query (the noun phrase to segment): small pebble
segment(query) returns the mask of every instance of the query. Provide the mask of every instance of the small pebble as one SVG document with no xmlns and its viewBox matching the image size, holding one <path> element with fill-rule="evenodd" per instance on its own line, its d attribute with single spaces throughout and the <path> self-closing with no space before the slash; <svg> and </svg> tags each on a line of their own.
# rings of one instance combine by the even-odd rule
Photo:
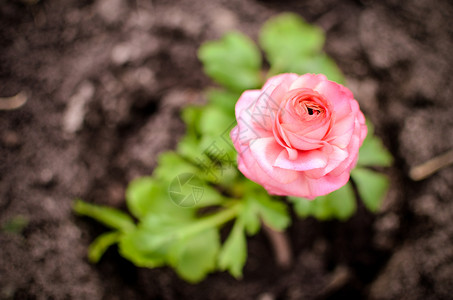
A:
<svg viewBox="0 0 453 300">
<path fill-rule="evenodd" d="M 266 293 L 263 293 L 259 295 L 258 294 L 257 300 L 275 300 L 275 296 L 272 294 L 268 292 L 264 292 Z"/>
<path fill-rule="evenodd" d="M 9 130 L 6 130 L 1 136 L 1 144 L 8 148 L 15 148 L 19 146 L 21 142 L 19 137 L 17 133 L 13 131 Z"/>
</svg>

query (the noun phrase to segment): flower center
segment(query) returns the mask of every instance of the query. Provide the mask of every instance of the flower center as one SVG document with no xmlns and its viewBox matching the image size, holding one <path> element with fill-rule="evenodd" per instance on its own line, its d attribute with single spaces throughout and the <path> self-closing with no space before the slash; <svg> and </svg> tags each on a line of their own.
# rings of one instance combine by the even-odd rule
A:
<svg viewBox="0 0 453 300">
<path fill-rule="evenodd" d="M 300 117 L 304 117 L 305 116 L 310 118 L 311 119 L 323 114 L 325 110 L 322 106 L 317 104 L 316 102 L 308 100 L 301 100 L 295 107 L 295 111 Z"/>
<path fill-rule="evenodd" d="M 305 106 L 305 110 L 310 116 L 314 115 L 316 116 L 320 114 L 324 111 L 323 108 L 315 104 L 311 103 L 306 103 L 306 102 L 302 104 Z"/>
</svg>

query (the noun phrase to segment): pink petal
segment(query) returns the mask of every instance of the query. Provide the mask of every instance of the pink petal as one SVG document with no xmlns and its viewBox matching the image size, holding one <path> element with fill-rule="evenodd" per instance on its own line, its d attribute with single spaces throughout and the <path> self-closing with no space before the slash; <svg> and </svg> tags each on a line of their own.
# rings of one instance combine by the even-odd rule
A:
<svg viewBox="0 0 453 300">
<path fill-rule="evenodd" d="M 355 117 L 353 115 L 344 118 L 339 121 L 335 121 L 329 133 L 326 137 L 325 140 L 332 144 L 344 149 L 348 146 L 352 135 L 354 131 L 355 123 Z"/>
<path fill-rule="evenodd" d="M 329 119 L 324 121 L 316 124 L 309 125 L 311 124 L 305 124 L 302 122 L 290 124 L 286 123 L 281 124 L 282 129 L 287 132 L 291 132 L 298 136 L 302 136 L 309 139 L 315 140 L 319 140 L 323 139 L 330 128 Z"/>
<path fill-rule="evenodd" d="M 256 139 L 273 136 L 272 131 L 269 131 L 256 124 L 254 119 L 252 115 L 251 115 L 244 111 L 237 119 L 238 125 L 238 133 L 237 140 L 243 144 L 247 144 Z"/>
<path fill-rule="evenodd" d="M 345 185 L 348 181 L 350 176 L 349 172 L 344 172 L 338 176 L 334 176 L 330 174 L 328 174 L 318 179 L 307 178 L 308 185 L 310 192 L 310 194 L 313 198 L 319 196 L 325 195 L 331 192 L 336 190 Z"/>
<path fill-rule="evenodd" d="M 285 186 L 285 185 L 277 181 L 272 177 L 266 174 L 263 169 L 259 166 L 257 162 L 252 155 L 238 155 L 238 168 L 244 176 L 257 183 L 264 187 L 270 194 L 279 195 L 285 195 L 285 190 L 281 188 Z M 243 153 L 247 153 L 247 147 L 242 145 L 242 149 L 237 149 Z"/>
<path fill-rule="evenodd" d="M 326 166 L 322 168 L 310 170 L 305 171 L 305 175 L 313 179 L 318 178 L 324 176 L 340 165 L 344 161 L 348 158 L 349 154 L 346 150 L 341 149 L 335 146 L 327 145 L 322 148 L 324 155 L 328 158 Z"/>
<path fill-rule="evenodd" d="M 336 120 L 340 120 L 350 115 L 352 111 L 351 104 L 351 100 L 353 100 L 352 93 L 348 90 L 342 86 L 334 82 L 330 81 L 322 81 L 316 86 L 315 90 L 325 97 L 329 102 L 331 106 L 332 111 L 335 116 Z"/>
<path fill-rule="evenodd" d="M 282 183 L 286 184 L 293 181 L 297 178 L 298 174 L 296 171 L 277 167 L 274 167 L 274 164 L 277 158 L 280 154 L 282 152 L 286 153 L 286 150 L 277 143 L 274 138 L 264 138 L 256 140 L 250 145 L 250 152 L 256 160 L 259 166 L 263 169 L 266 174 L 278 181 Z"/>
<path fill-rule="evenodd" d="M 300 150 L 311 150 L 319 148 L 326 144 L 326 142 L 322 140 L 318 139 L 313 139 L 299 135 L 290 131 L 287 131 L 283 129 L 282 130 L 287 138 L 292 148 L 294 148 Z"/>
<path fill-rule="evenodd" d="M 251 110 L 255 102 L 259 97 L 262 91 L 258 90 L 247 90 L 242 93 L 242 94 L 238 100 L 235 107 L 235 114 L 237 119 L 244 111 Z"/>
<path fill-rule="evenodd" d="M 292 73 L 283 73 L 285 74 L 280 74 L 269 78 L 263 86 L 261 91 L 267 91 L 272 94 L 273 89 L 282 83 L 283 83 L 289 87 L 293 81 L 295 81 L 299 76 L 299 75 Z"/>
<path fill-rule="evenodd" d="M 280 168 L 294 170 L 299 171 L 303 171 L 320 168 L 324 168 L 327 164 L 327 157 L 322 151 L 316 150 L 310 151 L 298 151 L 297 159 L 291 160 L 286 151 L 282 151 L 279 155 L 275 161 L 274 166 Z"/>
<path fill-rule="evenodd" d="M 329 174 L 318 179 L 314 179 L 301 175 L 294 181 L 285 185 L 283 190 L 277 191 L 276 195 L 283 195 L 301 197 L 309 199 L 313 199 L 316 197 L 325 195 L 333 191 L 338 189 L 347 183 L 349 179 L 349 173 L 347 172 L 342 174 L 339 176 L 333 176 Z"/>
<path fill-rule="evenodd" d="M 322 74 L 305 74 L 301 76 L 291 84 L 290 89 L 291 90 L 301 88 L 307 88 L 314 89 L 320 82 L 325 81 L 327 80 L 326 76 Z"/>
<path fill-rule="evenodd" d="M 366 137 L 368 132 L 368 127 L 367 129 L 365 118 L 362 112 L 360 110 L 357 114 L 358 120 L 361 125 L 360 136 L 360 144 L 361 146 L 363 141 Z"/>
<path fill-rule="evenodd" d="M 341 164 L 329 173 L 335 176 L 339 176 L 340 174 L 345 172 L 349 173 L 350 170 L 354 167 L 356 162 L 357 162 L 358 156 L 359 147 L 361 142 L 360 139 L 360 134 L 361 126 L 357 120 L 355 129 L 350 142 L 347 148 L 348 154 L 348 158 L 344 160 Z"/>
</svg>

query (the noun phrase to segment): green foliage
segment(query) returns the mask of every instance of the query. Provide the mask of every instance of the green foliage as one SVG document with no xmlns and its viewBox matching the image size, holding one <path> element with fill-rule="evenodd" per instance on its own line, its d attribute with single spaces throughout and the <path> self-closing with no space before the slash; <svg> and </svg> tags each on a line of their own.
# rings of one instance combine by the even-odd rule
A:
<svg viewBox="0 0 453 300">
<path fill-rule="evenodd" d="M 19 215 L 14 217 L 6 222 L 0 227 L 1 231 L 10 233 L 15 234 L 21 234 L 23 230 L 28 226 L 29 221 L 26 217 Z"/>
<path fill-rule="evenodd" d="M 174 267 L 179 275 L 190 282 L 196 283 L 205 278 L 206 274 L 215 270 L 217 265 L 217 257 L 220 247 L 219 234 L 217 229 L 208 229 L 208 230 L 184 239 L 180 239 L 172 248 L 169 252 L 169 264 Z"/>
<path fill-rule="evenodd" d="M 285 62 L 289 60 L 300 60 L 300 58 L 309 55 L 315 54 L 321 51 L 324 44 L 325 38 L 322 29 L 307 23 L 296 14 L 289 13 L 285 13 L 270 20 L 263 25 L 259 36 L 260 44 L 267 54 L 271 65 L 279 65 L 279 62 Z"/>
<path fill-rule="evenodd" d="M 260 74 L 261 68 L 261 59 L 259 50 L 249 38 L 240 33 L 227 33 L 221 40 L 208 42 L 204 43 L 199 50 L 199 58 L 203 63 L 205 72 L 217 82 L 222 85 L 234 91 L 242 91 L 247 89 L 260 88 L 262 81 Z"/>
<path fill-rule="evenodd" d="M 273 229 L 279 231 L 283 231 L 290 223 L 290 218 L 287 211 L 287 206 L 280 200 L 274 200 L 270 198 L 268 194 L 262 194 L 256 198 L 254 204 L 254 208 L 256 212 L 260 215 L 264 223 Z"/>
<path fill-rule="evenodd" d="M 185 220 L 192 218 L 194 214 L 193 210 L 181 208 L 177 206 L 169 200 L 168 190 L 168 186 L 165 181 L 162 181 L 153 177 L 143 177 L 134 180 L 129 185 L 126 191 L 126 201 L 128 208 L 134 216 L 140 220 L 144 219 L 150 215 L 170 215 L 173 219 Z"/>
<path fill-rule="evenodd" d="M 235 105 L 242 91 L 246 89 L 260 88 L 265 77 L 261 69 L 262 59 L 258 47 L 247 37 L 239 33 L 229 33 L 219 40 L 203 43 L 198 54 L 207 75 L 223 87 L 209 89 L 206 94 L 208 104 L 202 107 L 189 106 L 183 109 L 182 118 L 186 125 L 186 134 L 177 145 L 176 150 L 162 153 L 152 175 L 135 179 L 129 185 L 126 191 L 127 208 L 134 218 L 122 211 L 77 200 L 74 204 L 74 212 L 92 218 L 114 230 L 99 236 L 89 247 L 88 256 L 91 262 L 98 262 L 109 247 L 116 244 L 121 255 L 140 267 L 154 268 L 164 266 L 171 266 L 180 277 L 192 283 L 200 282 L 211 272 L 216 270 L 227 271 L 236 278 L 240 278 L 247 258 L 247 237 L 259 233 L 262 223 L 276 231 L 284 231 L 291 223 L 287 203 L 280 198 L 269 196 L 262 187 L 248 180 L 238 172 L 236 164 L 236 153 L 228 134 L 235 125 Z M 295 14 L 284 14 L 266 22 L 260 33 L 259 40 L 270 64 L 269 76 L 282 72 L 310 73 L 324 73 L 329 79 L 342 82 L 343 76 L 333 60 L 322 51 L 325 38 L 321 28 L 310 25 Z M 360 152 L 359 168 L 352 173 L 359 195 L 369 209 L 376 212 L 389 183 L 386 177 L 366 168 L 370 166 L 388 166 L 392 159 L 378 138 L 373 135 L 370 123 L 369 134 Z M 349 183 L 342 188 L 330 194 L 311 201 L 294 197 L 289 197 L 297 214 L 302 217 L 313 216 L 321 220 L 334 219 L 346 220 L 356 211 L 356 202 L 353 186 Z M 222 244 L 219 229 L 231 222 L 235 223 Z"/>
<path fill-rule="evenodd" d="M 209 103 L 217 107 L 223 111 L 227 115 L 234 118 L 235 105 L 240 96 L 240 93 L 219 89 L 209 89 L 206 94 Z"/>
<path fill-rule="evenodd" d="M 351 172 L 351 176 L 356 184 L 360 196 L 365 205 L 370 211 L 375 212 L 379 209 L 383 199 L 387 192 L 389 185 L 389 180 L 386 176 L 382 174 L 368 169 L 362 168 L 356 168 Z"/>
<path fill-rule="evenodd" d="M 219 255 L 219 268 L 222 270 L 228 270 L 231 275 L 237 278 L 242 278 L 242 270 L 247 258 L 247 245 L 245 231 L 243 222 L 241 218 L 238 218 L 229 236 L 222 247 L 221 251 Z"/>
<path fill-rule="evenodd" d="M 111 232 L 105 233 L 99 236 L 93 241 L 89 247 L 88 252 L 88 257 L 91 263 L 97 263 L 109 247 L 117 243 L 118 242 L 120 237 L 121 237 L 121 233 L 117 231 L 115 231 Z"/>
<path fill-rule="evenodd" d="M 327 195 L 318 197 L 313 200 L 295 197 L 288 197 L 290 201 L 294 203 L 295 212 L 301 217 L 307 217 L 312 216 L 320 220 L 328 220 L 333 219 L 346 220 L 353 215 L 356 210 L 356 205 L 354 192 L 350 183 L 347 183 L 345 186 Z"/>
<path fill-rule="evenodd" d="M 215 269 L 217 256 L 220 246 L 218 230 L 213 223 L 212 227 L 201 228 L 189 232 L 187 228 L 193 228 L 200 223 L 187 221 L 183 222 L 175 220 L 166 220 L 157 216 L 158 220 L 154 220 L 152 227 L 148 227 L 142 226 L 134 232 L 123 236 L 119 243 L 120 253 L 128 259 L 138 266 L 151 268 L 161 266 L 167 264 L 173 267 L 181 277 L 190 282 L 197 282 L 203 279 L 207 274 Z"/>
<path fill-rule="evenodd" d="M 332 59 L 322 52 L 325 39 L 322 29 L 307 23 L 296 14 L 286 13 L 272 19 L 267 22 L 261 30 L 259 38 L 260 45 L 264 50 L 271 65 L 270 74 L 274 74 L 290 72 L 301 74 L 310 73 L 321 73 L 327 76 L 331 80 L 341 83 L 345 82 L 344 81 L 343 75 Z"/>
<path fill-rule="evenodd" d="M 386 167 L 390 166 L 393 162 L 393 158 L 386 148 L 384 146 L 382 142 L 378 137 L 374 135 L 374 127 L 371 122 L 367 121 L 368 134 L 363 143 L 359 151 L 359 159 L 357 165 L 360 166 L 382 166 Z"/>
<path fill-rule="evenodd" d="M 365 206 L 372 212 L 377 212 L 380 207 L 389 187 L 389 180 L 387 176 L 371 169 L 368 167 L 389 167 L 393 162 L 393 158 L 386 148 L 384 147 L 382 142 L 378 137 L 374 135 L 374 128 L 371 122 L 367 121 L 368 134 L 359 151 L 359 159 L 356 168 L 351 172 L 351 176 L 357 187 L 358 193 Z"/>
<path fill-rule="evenodd" d="M 119 210 L 105 206 L 101 206 L 90 204 L 81 200 L 76 200 L 73 206 L 73 210 L 78 214 L 90 217 L 107 226 L 108 227 L 121 231 L 126 232 L 133 230 L 135 226 L 132 218 L 128 215 Z"/>
</svg>

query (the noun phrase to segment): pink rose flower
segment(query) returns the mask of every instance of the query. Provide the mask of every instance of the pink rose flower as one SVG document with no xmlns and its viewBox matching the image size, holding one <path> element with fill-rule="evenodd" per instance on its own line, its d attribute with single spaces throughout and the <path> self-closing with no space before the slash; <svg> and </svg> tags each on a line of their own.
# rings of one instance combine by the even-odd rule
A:
<svg viewBox="0 0 453 300">
<path fill-rule="evenodd" d="M 367 133 L 364 116 L 349 89 L 337 83 L 330 81 L 323 75 L 306 74 L 301 76 L 294 74 L 282 74 L 270 78 L 260 90 L 248 90 L 243 93 L 236 104 L 235 111 L 238 124 L 230 134 L 238 154 L 238 168 L 249 179 L 261 185 L 271 194 L 304 197 L 310 199 L 327 194 L 345 185 L 349 179 L 351 169 L 355 166 L 358 158 L 358 151 Z"/>
</svg>

